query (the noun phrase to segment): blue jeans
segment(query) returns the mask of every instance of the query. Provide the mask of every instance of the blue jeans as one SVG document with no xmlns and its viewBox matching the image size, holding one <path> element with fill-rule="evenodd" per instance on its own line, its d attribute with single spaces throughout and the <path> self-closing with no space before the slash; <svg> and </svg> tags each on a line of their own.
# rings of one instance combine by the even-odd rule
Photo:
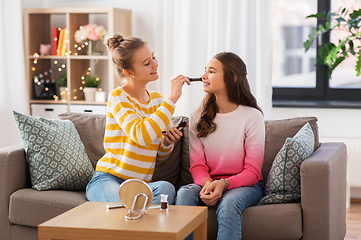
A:
<svg viewBox="0 0 361 240">
<path fill-rule="evenodd" d="M 216 207 L 216 211 L 218 220 L 218 231 L 217 240 L 231 240 L 241 239 L 241 233 L 242 235 L 241 226 L 243 217 L 242 213 L 245 208 L 256 205 L 264 195 L 264 186 L 263 181 L 260 181 L 251 187 L 243 187 L 231 189 L 224 192 Z M 206 206 L 199 196 L 199 193 L 202 188 L 200 185 L 194 183 L 183 186 L 178 190 L 176 200 L 176 205 Z M 193 239 L 193 235 L 191 234 L 185 239 Z"/>
<path fill-rule="evenodd" d="M 86 188 L 86 196 L 89 201 L 98 202 L 120 202 L 118 193 L 120 185 L 126 180 L 117 177 L 111 174 L 98 171 L 96 171 L 88 184 Z M 168 194 L 168 204 L 174 204 L 175 194 L 175 190 L 174 186 L 170 183 L 166 181 L 156 181 L 158 182 L 147 183 L 152 190 L 153 196 L 153 200 L 152 204 L 160 204 L 160 194 Z"/>
</svg>

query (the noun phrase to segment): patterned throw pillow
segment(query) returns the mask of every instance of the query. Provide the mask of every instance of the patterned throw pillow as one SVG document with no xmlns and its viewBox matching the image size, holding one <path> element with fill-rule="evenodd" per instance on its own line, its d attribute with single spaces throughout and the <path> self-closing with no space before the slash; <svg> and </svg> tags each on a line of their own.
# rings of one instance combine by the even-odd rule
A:
<svg viewBox="0 0 361 240">
<path fill-rule="evenodd" d="M 37 117 L 29 116 L 13 111 L 14 117 L 25 149 L 26 157 L 30 170 L 30 176 L 33 188 L 37 190 L 53 190 L 57 189 L 66 190 L 84 190 L 87 184 L 93 176 L 94 170 L 86 153 L 84 146 L 74 125 L 70 120 L 55 120 Z"/>
<path fill-rule="evenodd" d="M 314 150 L 314 135 L 309 123 L 306 123 L 296 134 L 293 138 L 287 138 L 283 146 L 276 156 L 270 171 L 265 188 L 265 195 L 259 202 L 260 205 L 264 204 L 287 203 L 299 201 L 301 197 L 300 174 L 300 168 L 302 161 L 311 155 Z"/>
</svg>

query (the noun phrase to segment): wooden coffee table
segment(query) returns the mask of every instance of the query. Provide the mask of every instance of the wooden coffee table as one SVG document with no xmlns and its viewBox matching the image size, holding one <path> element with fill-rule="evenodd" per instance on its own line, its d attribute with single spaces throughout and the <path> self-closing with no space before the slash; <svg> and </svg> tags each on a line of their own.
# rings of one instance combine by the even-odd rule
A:
<svg viewBox="0 0 361 240">
<path fill-rule="evenodd" d="M 40 240 L 61 239 L 85 239 L 89 240 L 102 239 L 110 240 L 119 239 L 151 239 L 158 240 L 183 239 L 194 231 L 194 239 L 207 240 L 207 222 L 208 212 L 207 207 L 181 206 L 170 205 L 168 211 L 163 211 L 159 209 L 148 209 L 147 214 L 136 220 L 126 220 L 125 217 L 129 210 L 125 208 L 120 208 L 107 210 L 107 203 L 87 202 L 39 225 L 38 230 L 38 236 Z"/>
</svg>

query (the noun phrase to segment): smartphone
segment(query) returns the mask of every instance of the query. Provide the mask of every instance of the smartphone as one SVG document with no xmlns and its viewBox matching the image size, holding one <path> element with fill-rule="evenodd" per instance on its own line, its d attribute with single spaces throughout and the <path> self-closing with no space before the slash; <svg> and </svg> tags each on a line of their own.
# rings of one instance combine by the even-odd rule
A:
<svg viewBox="0 0 361 240">
<path fill-rule="evenodd" d="M 186 118 L 183 118 L 179 125 L 176 127 L 178 130 L 182 130 L 185 126 L 186 128 L 186 126 L 188 122 Z M 163 134 L 167 132 L 166 131 L 162 131 Z"/>
<path fill-rule="evenodd" d="M 188 123 L 186 118 L 183 118 L 181 122 L 177 127 L 178 130 L 182 130 L 185 126 L 186 128 L 187 123 Z"/>
</svg>

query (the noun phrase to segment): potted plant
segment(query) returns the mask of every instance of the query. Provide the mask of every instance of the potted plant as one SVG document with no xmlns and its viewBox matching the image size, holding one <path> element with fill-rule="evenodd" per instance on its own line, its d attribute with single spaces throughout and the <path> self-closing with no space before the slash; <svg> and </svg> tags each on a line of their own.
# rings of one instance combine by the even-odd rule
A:
<svg viewBox="0 0 361 240">
<path fill-rule="evenodd" d="M 305 52 L 307 52 L 314 41 L 320 39 L 325 34 L 336 30 L 345 32 L 346 34 L 340 38 L 337 45 L 331 42 L 320 43 L 317 59 L 317 66 L 326 65 L 329 67 L 329 77 L 331 78 L 332 73 L 335 68 L 348 57 L 353 56 L 357 57 L 355 68 L 357 77 L 361 75 L 361 47 L 360 43 L 361 37 L 360 25 L 361 19 L 361 9 L 353 10 L 345 8 L 340 8 L 338 11 L 325 13 L 323 12 L 307 16 L 307 18 L 316 18 L 323 21 L 325 23 L 317 25 L 317 28 L 313 28 L 313 33 L 309 35 L 307 40 L 304 43 Z"/>
<path fill-rule="evenodd" d="M 67 92 L 67 74 L 65 73 L 63 73 L 59 75 L 57 79 L 58 89 L 59 87 L 59 93 L 60 97 L 59 98 L 63 100 L 66 100 Z"/>
<path fill-rule="evenodd" d="M 97 89 L 98 85 L 100 81 L 100 80 L 99 76 L 93 75 L 88 75 L 85 79 L 84 87 L 84 91 L 85 101 L 89 101 L 94 102 L 95 100 L 95 93 Z"/>
</svg>

